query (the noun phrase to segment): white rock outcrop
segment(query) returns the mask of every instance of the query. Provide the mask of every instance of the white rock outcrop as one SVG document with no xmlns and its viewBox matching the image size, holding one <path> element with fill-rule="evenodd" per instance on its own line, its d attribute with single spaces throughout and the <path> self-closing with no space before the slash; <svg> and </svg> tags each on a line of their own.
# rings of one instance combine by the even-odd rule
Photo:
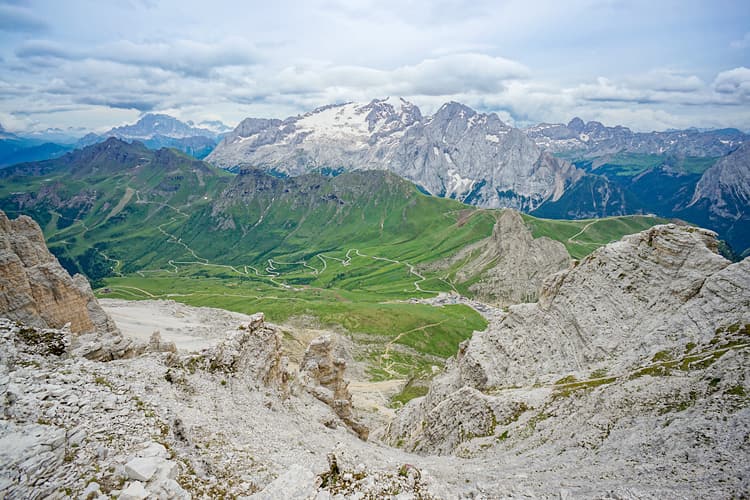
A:
<svg viewBox="0 0 750 500">
<path fill-rule="evenodd" d="M 249 385 L 273 387 L 286 393 L 289 377 L 286 359 L 283 355 L 280 334 L 276 328 L 266 323 L 263 313 L 255 313 L 246 324 L 240 324 L 237 330 L 228 332 L 224 340 L 214 347 L 203 350 L 200 354 L 194 354 L 183 356 L 173 356 L 170 362 L 174 366 L 187 366 L 191 368 L 199 367 L 209 372 L 223 374 L 236 377 Z"/>
<path fill-rule="evenodd" d="M 444 374 L 434 380 L 426 397 L 411 401 L 385 432 L 386 441 L 424 454 L 440 453 L 507 461 L 511 454 L 531 468 L 539 468 L 538 458 L 546 457 L 545 473 L 565 471 L 572 477 L 578 475 L 574 468 L 621 478 L 629 473 L 613 473 L 610 466 L 635 460 L 643 480 L 653 483 L 650 491 L 670 487 L 670 475 L 659 476 L 659 471 L 669 470 L 692 488 L 715 488 L 715 476 L 722 476 L 724 494 L 733 495 L 748 488 L 747 464 L 734 458 L 748 454 L 750 373 L 750 259 L 733 264 L 716 253 L 715 232 L 672 224 L 654 227 L 601 248 L 572 268 L 552 275 L 544 282 L 538 303 L 513 306 L 506 317 L 464 343 Z"/>
</svg>

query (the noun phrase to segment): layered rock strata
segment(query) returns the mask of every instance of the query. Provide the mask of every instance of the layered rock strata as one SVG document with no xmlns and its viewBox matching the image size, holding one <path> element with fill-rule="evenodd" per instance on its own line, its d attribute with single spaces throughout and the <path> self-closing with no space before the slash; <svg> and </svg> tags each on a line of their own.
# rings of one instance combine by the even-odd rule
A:
<svg viewBox="0 0 750 500">
<path fill-rule="evenodd" d="M 132 343 L 123 337 L 110 317 L 100 307 L 86 278 L 80 274 L 71 277 L 48 250 L 41 230 L 37 223 L 27 216 L 22 216 L 12 221 L 0 210 L 0 316 L 19 321 L 29 326 L 41 328 L 61 328 L 67 325 L 71 332 L 77 335 L 72 344 L 72 348 L 79 349 L 88 357 L 105 360 L 134 354 Z"/>
</svg>

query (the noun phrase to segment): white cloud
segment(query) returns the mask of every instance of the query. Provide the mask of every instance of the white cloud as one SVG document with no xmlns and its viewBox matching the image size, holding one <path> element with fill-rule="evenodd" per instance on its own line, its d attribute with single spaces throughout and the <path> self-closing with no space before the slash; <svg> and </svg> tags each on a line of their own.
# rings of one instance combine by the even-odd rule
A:
<svg viewBox="0 0 750 500">
<path fill-rule="evenodd" d="M 739 103 L 746 103 L 750 102 L 750 69 L 745 67 L 740 67 L 719 73 L 713 83 L 714 88 L 719 94 L 735 99 Z"/>
<path fill-rule="evenodd" d="M 117 41 L 91 48 L 71 48 L 49 40 L 30 40 L 22 43 L 15 52 L 19 59 L 30 59 L 38 64 L 38 59 L 52 59 L 73 61 L 90 59 L 143 67 L 157 68 L 177 72 L 184 75 L 207 76 L 213 69 L 228 66 L 241 66 L 252 65 L 259 61 L 260 56 L 254 45 L 241 38 L 226 38 L 213 43 L 206 43 L 180 39 L 176 40 L 141 43 L 124 40 Z"/>
<path fill-rule="evenodd" d="M 456 54 L 433 59 L 427 59 L 413 66 L 406 66 L 393 71 L 389 77 L 395 87 L 403 86 L 404 93 L 436 96 L 447 95 L 463 92 L 475 92 L 489 93 L 502 91 L 507 80 L 523 79 L 530 77 L 530 70 L 518 62 L 500 57 L 492 57 L 480 54 Z"/>
<path fill-rule="evenodd" d="M 731 1 L 719 9 L 707 2 L 594 0 L 502 0 L 312 0 L 303 3 L 290 0 L 249 4 L 232 0 L 205 3 L 197 0 L 131 0 L 120 2 L 92 2 L 88 0 L 0 0 L 0 112 L 42 126 L 88 125 L 85 109 L 91 110 L 92 123 L 101 123 L 108 108 L 117 119 L 147 111 L 165 111 L 193 120 L 221 118 L 236 122 L 248 115 L 285 117 L 333 102 L 369 100 L 390 95 L 403 95 L 430 113 L 447 100 L 457 100 L 483 111 L 495 111 L 506 121 L 520 124 L 543 121 L 567 122 L 574 115 L 645 129 L 692 125 L 750 127 L 747 67 L 741 57 L 750 40 L 750 33 L 728 45 L 727 32 L 738 38 L 737 24 L 746 30 L 747 11 L 742 2 Z M 5 10 L 27 19 L 22 31 L 2 31 Z"/>
<path fill-rule="evenodd" d="M 31 85 L 0 80 L 0 111 L 10 112 L 9 103 L 23 103 L 24 115 L 36 117 L 55 111 L 57 116 L 82 116 L 81 109 L 121 109 L 129 112 L 168 111 L 186 119 L 223 119 L 235 123 L 247 116 L 273 116 L 281 118 L 333 102 L 354 101 L 363 102 L 390 95 L 404 96 L 422 107 L 424 113 L 431 113 L 446 101 L 456 100 L 480 110 L 497 112 L 503 121 L 520 126 L 540 121 L 565 122 L 576 115 L 610 124 L 622 124 L 638 130 L 695 126 L 748 126 L 748 119 L 735 104 L 747 101 L 750 94 L 750 70 L 742 67 L 722 72 L 708 85 L 695 76 L 664 69 L 656 69 L 618 79 L 600 77 L 591 81 L 568 87 L 534 79 L 531 70 L 512 60 L 473 54 L 458 54 L 424 60 L 415 64 L 384 70 L 358 66 L 338 66 L 319 61 L 303 61 L 296 65 L 270 71 L 265 68 L 231 66 L 214 68 L 211 78 L 184 75 L 168 69 L 92 59 L 66 59 L 59 62 L 54 79 Z M 43 126 L 68 124 L 54 121 Z"/>
<path fill-rule="evenodd" d="M 655 69 L 644 74 L 633 76 L 626 78 L 627 83 L 637 88 L 646 89 L 654 91 L 682 93 L 680 92 L 694 92 L 700 90 L 705 87 L 705 83 L 696 75 L 691 75 L 668 69 Z"/>
</svg>

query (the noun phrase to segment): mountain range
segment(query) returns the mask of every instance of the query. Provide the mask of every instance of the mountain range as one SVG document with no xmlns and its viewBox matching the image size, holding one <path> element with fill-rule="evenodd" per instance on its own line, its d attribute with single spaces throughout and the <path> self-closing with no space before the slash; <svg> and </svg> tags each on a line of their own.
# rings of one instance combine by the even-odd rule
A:
<svg viewBox="0 0 750 500">
<path fill-rule="evenodd" d="M 319 252 L 347 251 L 342 242 L 364 251 L 377 247 L 379 253 L 397 261 L 406 257 L 413 264 L 447 257 L 465 245 L 491 236 L 495 215 L 448 199 L 424 195 L 411 183 L 387 171 L 355 171 L 329 177 L 315 172 L 282 179 L 257 169 L 244 169 L 235 175 L 171 149 L 152 151 L 140 143 L 111 138 L 56 159 L 13 166 L 0 170 L 0 208 L 11 214 L 30 214 L 45 230 L 52 250 L 70 272 L 82 272 L 95 281 L 114 274 L 168 266 L 171 261 L 194 261 L 197 254 L 211 262 L 219 260 L 226 265 L 251 265 L 258 269 L 267 267 L 269 258 L 296 263 L 316 259 Z M 535 223 L 579 258 L 603 242 L 657 223 L 658 218 L 628 218 L 633 224 L 619 225 L 617 219 L 602 220 L 600 232 L 605 240 L 597 244 L 581 235 L 584 243 L 573 237 L 586 223 L 568 224 L 573 232 L 560 232 L 550 221 Z M 453 286 L 466 291 L 480 279 L 491 261 L 496 259 L 489 254 L 467 268 L 465 262 L 446 264 L 438 274 L 457 275 Z M 299 277 L 293 283 L 310 284 L 310 277 Z M 431 287 L 445 288 L 447 283 L 431 283 Z M 363 276 L 357 286 L 362 287 L 366 280 Z M 178 240 L 189 246 L 174 244 Z"/>
<path fill-rule="evenodd" d="M 56 158 L 71 150 L 102 142 L 109 137 L 116 137 L 130 142 L 135 141 L 141 142 L 151 149 L 159 149 L 163 147 L 172 147 L 198 158 L 203 158 L 211 152 L 223 135 L 232 129 L 220 121 L 204 121 L 196 125 L 193 121 L 183 122 L 166 114 L 146 114 L 134 124 L 115 127 L 102 134 L 90 133 L 81 137 L 78 129 L 51 129 L 20 134 L 8 132 L 0 124 L 0 168 L 18 163 L 38 161 Z"/>
<path fill-rule="evenodd" d="M 88 134 L 78 141 L 77 146 L 81 147 L 100 142 L 109 137 L 114 137 L 131 142 L 138 141 L 153 149 L 168 147 L 176 148 L 197 158 L 203 158 L 211 152 L 224 133 L 230 129 L 220 121 L 201 122 L 204 127 L 196 126 L 192 122 L 186 123 L 168 115 L 162 114 L 146 114 L 134 124 L 115 127 L 102 134 Z"/>
<path fill-rule="evenodd" d="M 494 114 L 482 114 L 456 102 L 446 103 L 432 116 L 425 117 L 416 106 L 402 99 L 389 98 L 364 104 L 352 103 L 322 107 L 304 115 L 280 120 L 247 119 L 221 141 L 206 160 L 216 165 L 230 170 L 250 166 L 289 176 L 315 171 L 329 171 L 387 169 L 415 183 L 428 193 L 486 207 L 510 207 L 530 211 L 547 201 L 558 199 L 567 187 L 577 181 L 583 172 L 543 151 L 521 131 L 505 124 Z"/>
<path fill-rule="evenodd" d="M 495 113 L 481 114 L 457 102 L 446 103 L 431 116 L 424 116 L 418 107 L 402 99 L 388 98 L 364 104 L 351 103 L 327 106 L 285 120 L 248 118 L 222 140 L 206 160 L 231 171 L 251 166 L 285 177 L 315 171 L 332 174 L 354 170 L 386 169 L 417 184 L 424 192 L 487 208 L 510 207 L 543 217 L 574 219 L 653 213 L 666 217 L 678 217 L 718 231 L 740 254 L 750 248 L 750 214 L 747 202 L 747 150 L 740 147 L 748 136 L 734 129 L 701 132 L 695 129 L 662 132 L 636 133 L 625 127 L 610 127 L 576 118 L 567 125 L 544 124 L 522 130 L 504 124 Z M 736 175 L 717 175 L 712 167 L 722 158 L 729 157 Z"/>
<path fill-rule="evenodd" d="M 22 136 L 6 131 L 0 124 L 0 168 L 17 163 L 42 160 L 59 157 L 74 148 L 68 144 L 59 144 L 51 142 L 35 137 L 30 137 Z"/>
<path fill-rule="evenodd" d="M 10 497 L 90 497 L 110 494 L 125 498 L 255 497 L 260 498 L 516 498 L 742 497 L 748 489 L 750 258 L 734 264 L 720 256 L 714 232 L 646 217 L 607 218 L 590 221 L 545 221 L 510 210 L 486 210 L 421 193 L 413 184 L 385 170 L 277 177 L 253 168 L 234 175 L 172 149 L 148 150 L 143 144 L 112 138 L 56 159 L 17 165 L 1 170 L 0 206 L 32 215 L 42 226 L 61 263 L 105 273 L 103 296 L 151 300 L 97 303 L 84 277 L 67 275 L 47 249 L 41 227 L 26 216 L 11 221 L 0 209 L 0 371 L 6 381 L 0 458 L 2 486 Z M 110 308 L 130 308 L 139 325 L 158 306 L 158 329 L 140 341 L 116 328 Z M 720 184 L 742 166 L 726 157 L 712 182 Z M 466 298 L 477 285 L 485 286 L 482 301 L 510 300 L 504 308 Z M 173 300 L 239 311 L 266 311 L 245 317 L 209 308 L 189 308 Z"/>
<path fill-rule="evenodd" d="M 277 176 L 295 176 L 314 171 L 334 176 L 344 171 L 386 169 L 415 183 L 424 192 L 485 208 L 511 207 L 543 217 L 577 219 L 648 213 L 679 218 L 713 229 L 740 254 L 750 249 L 747 150 L 740 147 L 749 136 L 735 129 L 701 131 L 694 129 L 644 133 L 575 118 L 567 124 L 541 124 L 521 130 L 503 123 L 495 113 L 481 114 L 457 102 L 446 103 L 430 116 L 424 116 L 418 107 L 401 98 L 387 98 L 362 104 L 350 103 L 325 106 L 286 120 L 246 118 L 231 133 L 222 122 L 186 123 L 164 114 L 146 114 L 135 124 L 117 127 L 101 135 L 90 134 L 78 141 L 78 148 L 98 142 L 110 136 L 143 143 L 150 148 L 172 147 L 234 172 L 247 167 L 258 168 Z M 71 145 L 58 145 L 5 133 L 0 141 L 0 165 L 58 157 L 71 149 Z M 726 163 L 733 165 L 729 176 Z"/>
<path fill-rule="evenodd" d="M 623 126 L 608 127 L 597 121 L 585 122 L 576 116 L 567 124 L 551 124 L 543 123 L 523 129 L 525 133 L 544 149 L 556 153 L 565 153 L 575 157 L 586 158 L 593 158 L 620 153 L 632 153 L 656 155 L 669 155 L 697 157 L 719 157 L 728 154 L 749 138 L 747 135 L 736 129 L 725 129 L 702 131 L 696 129 L 674 130 L 659 132 L 634 132 Z"/>
</svg>

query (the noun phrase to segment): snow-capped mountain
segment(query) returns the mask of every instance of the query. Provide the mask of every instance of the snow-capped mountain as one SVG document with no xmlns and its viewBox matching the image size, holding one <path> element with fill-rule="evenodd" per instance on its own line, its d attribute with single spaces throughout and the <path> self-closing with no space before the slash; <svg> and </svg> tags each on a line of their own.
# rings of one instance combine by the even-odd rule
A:
<svg viewBox="0 0 750 500">
<path fill-rule="evenodd" d="M 430 193 L 488 207 L 512 207 L 530 211 L 547 200 L 559 198 L 567 186 L 577 181 L 583 173 L 571 165 L 544 152 L 521 131 L 504 124 L 496 114 L 481 114 L 457 102 L 446 103 L 432 116 L 424 117 L 417 106 L 401 98 L 387 98 L 365 104 L 353 103 L 325 106 L 303 115 L 280 120 L 248 118 L 222 140 L 206 160 L 228 169 L 254 167 L 292 176 L 315 170 L 328 169 L 338 170 L 386 169 L 414 182 Z"/>
<path fill-rule="evenodd" d="M 159 135 L 172 138 L 183 138 L 199 136 L 208 137 L 214 137 L 218 134 L 207 128 L 201 128 L 190 125 L 168 115 L 162 114 L 148 114 L 142 117 L 135 124 L 116 127 L 104 134 L 107 137 L 113 136 L 124 139 L 149 139 Z"/>
<path fill-rule="evenodd" d="M 172 147 L 183 151 L 198 158 L 203 158 L 214 148 L 224 132 L 220 132 L 221 129 L 228 130 L 227 126 L 220 122 L 208 122 L 209 126 L 204 128 L 194 126 L 193 122 L 186 123 L 168 115 L 160 114 L 146 114 L 134 124 L 112 128 L 103 134 L 88 134 L 77 143 L 77 147 L 83 147 L 100 142 L 111 136 L 131 142 L 136 141 L 142 142 L 151 149 L 158 149 L 162 147 Z"/>
<path fill-rule="evenodd" d="M 651 154 L 672 154 L 699 157 L 717 157 L 726 155 L 747 139 L 747 135 L 736 129 L 727 129 L 703 131 L 694 128 L 683 130 L 673 130 L 654 132 L 634 132 L 623 126 L 608 127 L 597 121 L 586 122 L 576 117 L 567 124 L 551 124 L 543 123 L 525 129 L 526 134 L 534 140 L 538 146 L 556 153 L 575 153 L 588 157 L 594 157 L 621 152 Z"/>
</svg>

